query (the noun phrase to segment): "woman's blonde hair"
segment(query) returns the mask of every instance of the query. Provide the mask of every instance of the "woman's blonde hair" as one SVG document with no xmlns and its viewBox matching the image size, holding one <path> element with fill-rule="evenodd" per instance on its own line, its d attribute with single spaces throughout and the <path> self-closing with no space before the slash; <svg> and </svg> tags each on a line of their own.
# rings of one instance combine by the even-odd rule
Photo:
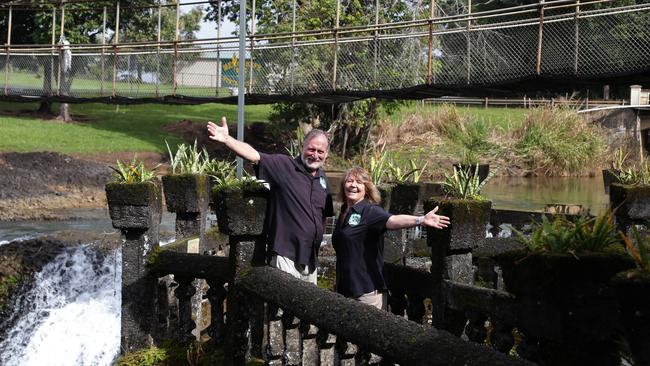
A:
<svg viewBox="0 0 650 366">
<path fill-rule="evenodd" d="M 364 185 L 365 189 L 365 198 L 371 202 L 376 204 L 380 203 L 381 199 L 380 193 L 372 181 L 369 173 L 364 169 L 358 166 L 348 169 L 345 173 L 341 182 L 340 193 L 339 193 L 341 201 L 345 202 L 345 183 L 348 178 L 354 177 Z"/>
</svg>

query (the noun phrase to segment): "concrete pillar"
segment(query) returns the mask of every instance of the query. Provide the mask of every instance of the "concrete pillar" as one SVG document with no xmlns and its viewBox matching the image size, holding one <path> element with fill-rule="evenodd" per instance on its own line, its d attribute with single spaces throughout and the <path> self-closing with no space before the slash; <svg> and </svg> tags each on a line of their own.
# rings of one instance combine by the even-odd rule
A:
<svg viewBox="0 0 650 366">
<path fill-rule="evenodd" d="M 209 201 L 210 196 L 209 189 L 209 180 L 207 175 L 197 174 L 186 174 L 182 175 L 169 175 L 162 178 L 167 208 L 168 212 L 176 212 L 176 225 L 175 232 L 177 240 L 194 236 L 199 236 L 199 253 L 203 253 L 207 250 L 206 246 L 205 233 Z"/>
<path fill-rule="evenodd" d="M 641 95 L 641 88 L 643 88 L 639 85 L 631 85 L 630 88 L 630 105 L 640 105 Z"/>
<path fill-rule="evenodd" d="M 139 183 L 131 184 L 109 183 L 106 187 L 108 205 L 113 227 L 121 231 L 122 266 L 121 342 L 121 352 L 129 352 L 153 345 L 153 338 L 151 334 L 154 318 L 155 289 L 157 284 L 157 278 L 149 273 L 147 265 L 147 260 L 150 253 L 159 247 L 159 228 L 162 211 L 162 200 L 160 186 L 152 183 Z"/>
</svg>

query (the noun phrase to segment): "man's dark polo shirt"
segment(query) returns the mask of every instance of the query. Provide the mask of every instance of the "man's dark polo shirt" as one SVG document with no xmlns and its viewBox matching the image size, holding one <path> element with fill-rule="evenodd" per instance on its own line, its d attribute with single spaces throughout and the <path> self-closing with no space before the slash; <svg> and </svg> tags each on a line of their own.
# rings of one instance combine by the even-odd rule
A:
<svg viewBox="0 0 650 366">
<path fill-rule="evenodd" d="M 271 191 L 270 204 L 267 211 L 267 221 L 268 235 L 271 251 L 293 260 L 297 264 L 316 266 L 316 254 L 322 240 L 324 232 L 324 217 L 333 216 L 333 204 L 327 180 L 323 170 L 319 169 L 314 177 L 309 173 L 299 157 L 294 159 L 289 156 L 280 154 L 268 154 L 260 153 L 260 159 L 257 169 L 257 177 L 271 183 Z"/>
<path fill-rule="evenodd" d="M 366 200 L 362 200 L 353 206 L 348 212 L 346 216 L 342 217 L 348 205 L 343 205 L 332 238 L 332 242 L 337 256 L 336 273 L 336 291 L 347 297 L 357 297 L 376 290 L 386 290 L 386 286 L 383 274 L 383 259 L 384 239 L 383 235 L 386 230 L 386 223 L 391 215 L 381 207 Z"/>
</svg>

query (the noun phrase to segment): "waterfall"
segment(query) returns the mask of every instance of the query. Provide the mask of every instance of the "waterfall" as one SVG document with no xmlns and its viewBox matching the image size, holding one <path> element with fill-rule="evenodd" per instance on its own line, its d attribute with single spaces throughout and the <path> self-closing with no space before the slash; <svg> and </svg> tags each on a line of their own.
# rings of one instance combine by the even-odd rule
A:
<svg viewBox="0 0 650 366">
<path fill-rule="evenodd" d="M 104 254 L 87 245 L 70 248 L 44 267 L 35 277 L 33 288 L 22 294 L 12 316 L 15 322 L 4 338 L 0 338 L 0 365 L 11 366 L 30 366 L 111 365 L 119 352 L 120 341 L 121 277 L 121 251 L 115 250 Z"/>
</svg>

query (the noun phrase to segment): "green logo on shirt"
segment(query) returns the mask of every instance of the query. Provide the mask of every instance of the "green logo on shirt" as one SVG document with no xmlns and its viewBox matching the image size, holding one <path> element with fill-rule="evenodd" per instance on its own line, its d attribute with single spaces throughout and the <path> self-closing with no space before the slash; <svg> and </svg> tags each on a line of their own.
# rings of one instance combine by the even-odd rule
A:
<svg viewBox="0 0 650 366">
<path fill-rule="evenodd" d="M 361 215 L 357 213 L 353 213 L 355 214 L 351 214 L 349 218 L 348 223 L 351 226 L 356 226 L 360 223 Z"/>
</svg>

